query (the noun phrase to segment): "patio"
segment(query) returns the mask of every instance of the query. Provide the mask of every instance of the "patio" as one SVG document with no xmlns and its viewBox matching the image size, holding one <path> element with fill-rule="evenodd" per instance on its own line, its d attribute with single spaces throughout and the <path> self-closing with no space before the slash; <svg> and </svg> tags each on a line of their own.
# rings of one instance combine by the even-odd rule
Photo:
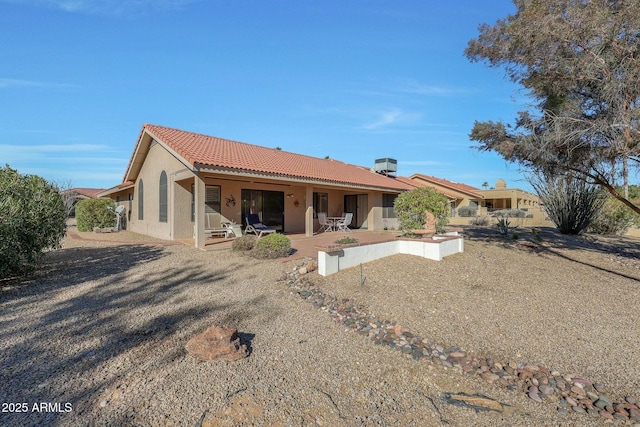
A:
<svg viewBox="0 0 640 427">
<path fill-rule="evenodd" d="M 337 240 L 347 237 L 357 239 L 359 244 L 364 244 L 381 243 L 396 240 L 400 235 L 399 230 L 376 231 L 362 230 L 353 230 L 349 233 L 341 232 L 334 232 L 320 233 L 310 237 L 307 236 L 303 233 L 285 234 L 291 241 L 294 252 L 287 260 L 299 259 L 304 257 L 317 258 L 317 246 L 328 246 L 332 244 Z M 232 245 L 233 239 L 229 239 L 214 237 L 206 240 L 205 245 L 199 249 L 207 251 L 230 249 Z M 193 239 L 184 239 L 180 241 L 189 245 L 194 245 Z"/>
</svg>

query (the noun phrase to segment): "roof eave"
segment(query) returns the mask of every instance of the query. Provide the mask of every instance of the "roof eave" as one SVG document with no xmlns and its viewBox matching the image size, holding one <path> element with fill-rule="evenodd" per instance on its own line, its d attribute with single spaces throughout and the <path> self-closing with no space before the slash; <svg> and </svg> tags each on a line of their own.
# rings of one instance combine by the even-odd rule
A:
<svg viewBox="0 0 640 427">
<path fill-rule="evenodd" d="M 315 185 L 321 185 L 341 188 L 390 192 L 401 193 L 410 189 L 404 189 L 360 184 L 328 180 L 317 179 L 283 174 L 278 174 L 265 172 L 208 165 L 196 164 L 194 165 L 200 172 L 211 173 L 240 177 L 270 179 L 281 180 L 300 184 Z"/>
<path fill-rule="evenodd" d="M 114 194 L 134 187 L 136 185 L 133 183 L 132 183 L 124 185 L 120 184 L 111 188 L 105 190 L 101 192 L 96 194 L 96 197 L 99 198 L 106 197 L 112 194 Z"/>
</svg>

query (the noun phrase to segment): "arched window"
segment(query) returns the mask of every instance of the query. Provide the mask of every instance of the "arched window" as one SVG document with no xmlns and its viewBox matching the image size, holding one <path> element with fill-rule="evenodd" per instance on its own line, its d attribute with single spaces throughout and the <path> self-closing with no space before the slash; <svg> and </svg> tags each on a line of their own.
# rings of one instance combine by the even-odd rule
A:
<svg viewBox="0 0 640 427">
<path fill-rule="evenodd" d="M 159 222 L 167 222 L 168 218 L 168 214 L 167 213 L 168 209 L 168 205 L 167 201 L 168 199 L 167 182 L 167 175 L 165 171 L 162 171 L 160 176 L 159 187 Z"/>
<path fill-rule="evenodd" d="M 138 185 L 138 220 L 143 220 L 144 218 L 144 188 L 143 181 L 144 180 L 140 179 Z"/>
</svg>

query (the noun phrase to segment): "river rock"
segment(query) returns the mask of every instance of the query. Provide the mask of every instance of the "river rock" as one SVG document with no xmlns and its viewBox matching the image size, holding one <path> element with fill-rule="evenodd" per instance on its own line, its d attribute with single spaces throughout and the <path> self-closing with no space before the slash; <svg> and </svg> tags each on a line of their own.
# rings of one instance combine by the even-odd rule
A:
<svg viewBox="0 0 640 427">
<path fill-rule="evenodd" d="M 543 395 L 550 395 L 554 393 L 554 388 L 548 385 L 539 385 L 538 388 Z"/>
</svg>

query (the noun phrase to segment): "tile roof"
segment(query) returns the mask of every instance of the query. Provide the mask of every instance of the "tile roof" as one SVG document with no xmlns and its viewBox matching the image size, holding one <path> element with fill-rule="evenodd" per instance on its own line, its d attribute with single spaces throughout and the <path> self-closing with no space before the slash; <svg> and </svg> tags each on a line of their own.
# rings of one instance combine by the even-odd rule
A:
<svg viewBox="0 0 640 427">
<path fill-rule="evenodd" d="M 163 143 L 193 166 L 212 169 L 219 168 L 236 170 L 241 172 L 270 174 L 284 179 L 293 178 L 335 184 L 360 186 L 398 190 L 410 190 L 413 186 L 400 180 L 375 173 L 368 168 L 349 164 L 332 159 L 323 159 L 255 145 L 215 137 L 151 124 L 144 124 L 138 143 L 139 145 L 145 132 Z M 134 161 L 133 156 L 124 177 L 127 177 Z"/>
<path fill-rule="evenodd" d="M 74 188 L 67 190 L 70 192 L 74 192 L 87 197 L 92 198 L 97 198 L 98 194 L 104 191 L 104 189 L 92 188 Z"/>
<path fill-rule="evenodd" d="M 441 186 L 449 189 L 467 194 L 479 198 L 485 198 L 482 194 L 480 189 L 461 183 L 450 181 L 442 178 L 438 178 L 421 174 L 415 174 L 410 177 L 411 180 L 415 180 L 419 182 L 426 182 Z M 442 193 L 448 196 L 457 198 L 458 196 L 454 193 L 447 194 L 444 190 Z"/>
</svg>

